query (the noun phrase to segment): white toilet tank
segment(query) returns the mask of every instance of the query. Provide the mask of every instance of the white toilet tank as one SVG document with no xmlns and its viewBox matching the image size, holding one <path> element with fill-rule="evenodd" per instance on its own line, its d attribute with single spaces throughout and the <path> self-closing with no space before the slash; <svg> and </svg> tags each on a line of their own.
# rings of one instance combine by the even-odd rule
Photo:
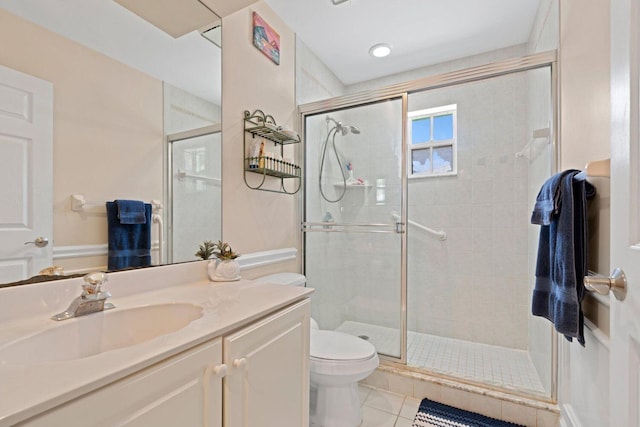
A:
<svg viewBox="0 0 640 427">
<path fill-rule="evenodd" d="M 254 281 L 264 283 L 269 283 L 282 285 L 295 286 L 304 286 L 306 282 L 306 277 L 302 274 L 287 272 L 272 274 L 264 276 L 254 279 Z"/>
<path fill-rule="evenodd" d="M 280 285 L 295 286 L 304 286 L 306 283 L 306 278 L 304 275 L 297 273 L 286 272 L 282 273 L 271 274 L 254 279 L 254 281 L 262 283 L 268 283 Z M 319 329 L 318 323 L 312 317 L 310 320 L 310 329 Z"/>
</svg>

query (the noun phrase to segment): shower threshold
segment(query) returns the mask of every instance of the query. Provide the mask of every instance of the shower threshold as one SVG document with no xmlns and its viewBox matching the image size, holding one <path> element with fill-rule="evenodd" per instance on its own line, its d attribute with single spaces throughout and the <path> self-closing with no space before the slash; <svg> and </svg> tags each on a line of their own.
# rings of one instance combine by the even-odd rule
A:
<svg viewBox="0 0 640 427">
<path fill-rule="evenodd" d="M 547 394 L 527 351 L 508 348 L 486 344 L 469 342 L 461 340 L 408 331 L 407 336 L 408 349 L 407 354 L 407 366 L 414 367 L 475 382 L 539 396 L 543 396 Z M 346 321 L 335 330 L 357 336 L 367 336 L 380 354 L 397 355 L 400 345 L 400 337 L 397 329 L 351 321 Z"/>
</svg>

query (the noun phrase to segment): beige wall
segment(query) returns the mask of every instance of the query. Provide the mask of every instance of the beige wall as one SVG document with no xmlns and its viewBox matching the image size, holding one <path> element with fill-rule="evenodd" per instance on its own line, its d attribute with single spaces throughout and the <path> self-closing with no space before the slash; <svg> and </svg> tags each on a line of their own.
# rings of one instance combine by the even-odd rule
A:
<svg viewBox="0 0 640 427">
<path fill-rule="evenodd" d="M 610 157 L 610 0 L 560 0 L 560 160 L 559 169 L 582 169 L 587 162 Z M 600 315 L 591 317 L 598 328 L 592 331 L 585 327 L 586 348 L 559 338 L 559 403 L 566 426 L 606 425 L 608 421 L 609 360 L 608 339 L 608 308 L 600 305 Z M 599 195 L 590 217 L 591 247 L 595 250 L 590 253 L 590 268 L 609 275 L 609 179 L 589 179 L 596 187 Z"/>
<path fill-rule="evenodd" d="M 244 253 L 289 247 L 299 247 L 299 234 L 300 224 L 297 212 L 298 195 L 294 196 L 249 189 L 245 184 L 243 176 L 243 111 L 259 109 L 274 117 L 278 124 L 293 127 L 296 119 L 295 86 L 295 35 L 273 11 L 264 2 L 260 1 L 251 6 L 223 18 L 223 68 L 222 111 L 223 121 L 222 142 L 224 175 L 223 184 L 223 237 L 237 252 Z M 280 36 L 281 50 L 280 66 L 274 63 L 252 45 L 252 14 L 255 10 Z M 299 271 L 298 262 L 277 265 L 274 270 Z M 249 278 L 267 271 L 252 270 L 242 275 Z M 299 156 L 300 147 L 287 147 L 297 151 Z M 270 142 L 268 150 L 276 150 Z M 255 176 L 247 176 L 255 181 Z"/>
<path fill-rule="evenodd" d="M 54 202 L 53 211 L 55 247 L 72 245 L 107 244 L 106 214 L 103 208 L 92 209 L 96 213 L 78 213 L 70 210 L 70 195 L 80 193 L 91 201 L 104 201 L 122 198 L 149 200 L 162 198 L 162 147 L 163 139 L 162 116 L 162 82 L 103 55 L 4 11 L 0 9 L 0 38 L 4 40 L 0 60 L 3 65 L 51 82 L 54 86 Z M 55 263 L 64 267 L 78 268 L 77 263 L 62 260 Z M 93 266 L 106 264 L 106 256 L 101 259 L 87 259 Z"/>
</svg>

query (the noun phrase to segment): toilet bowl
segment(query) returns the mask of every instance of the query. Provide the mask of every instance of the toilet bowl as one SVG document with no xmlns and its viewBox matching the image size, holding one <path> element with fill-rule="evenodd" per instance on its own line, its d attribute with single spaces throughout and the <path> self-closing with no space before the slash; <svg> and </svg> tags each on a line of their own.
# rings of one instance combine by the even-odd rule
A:
<svg viewBox="0 0 640 427">
<path fill-rule="evenodd" d="M 326 330 L 320 330 L 315 320 L 311 318 L 310 343 L 310 379 L 311 385 L 310 408 L 310 425 L 316 427 L 356 427 L 360 425 L 362 420 L 362 415 L 357 383 L 369 375 L 379 366 L 379 359 L 375 348 L 372 344 L 357 337 L 336 331 Z M 259 282 L 295 286 L 303 286 L 306 280 L 303 275 L 292 273 L 279 273 L 255 279 Z"/>
</svg>

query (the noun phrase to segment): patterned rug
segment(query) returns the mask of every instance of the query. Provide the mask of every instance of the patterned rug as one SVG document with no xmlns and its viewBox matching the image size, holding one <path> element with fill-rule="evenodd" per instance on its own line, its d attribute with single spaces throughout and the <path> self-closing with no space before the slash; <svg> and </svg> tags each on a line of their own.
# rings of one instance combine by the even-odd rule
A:
<svg viewBox="0 0 640 427">
<path fill-rule="evenodd" d="M 421 403 L 418 411 L 413 422 L 412 427 L 525 427 L 521 425 L 499 420 L 439 403 L 425 398 Z"/>
</svg>

